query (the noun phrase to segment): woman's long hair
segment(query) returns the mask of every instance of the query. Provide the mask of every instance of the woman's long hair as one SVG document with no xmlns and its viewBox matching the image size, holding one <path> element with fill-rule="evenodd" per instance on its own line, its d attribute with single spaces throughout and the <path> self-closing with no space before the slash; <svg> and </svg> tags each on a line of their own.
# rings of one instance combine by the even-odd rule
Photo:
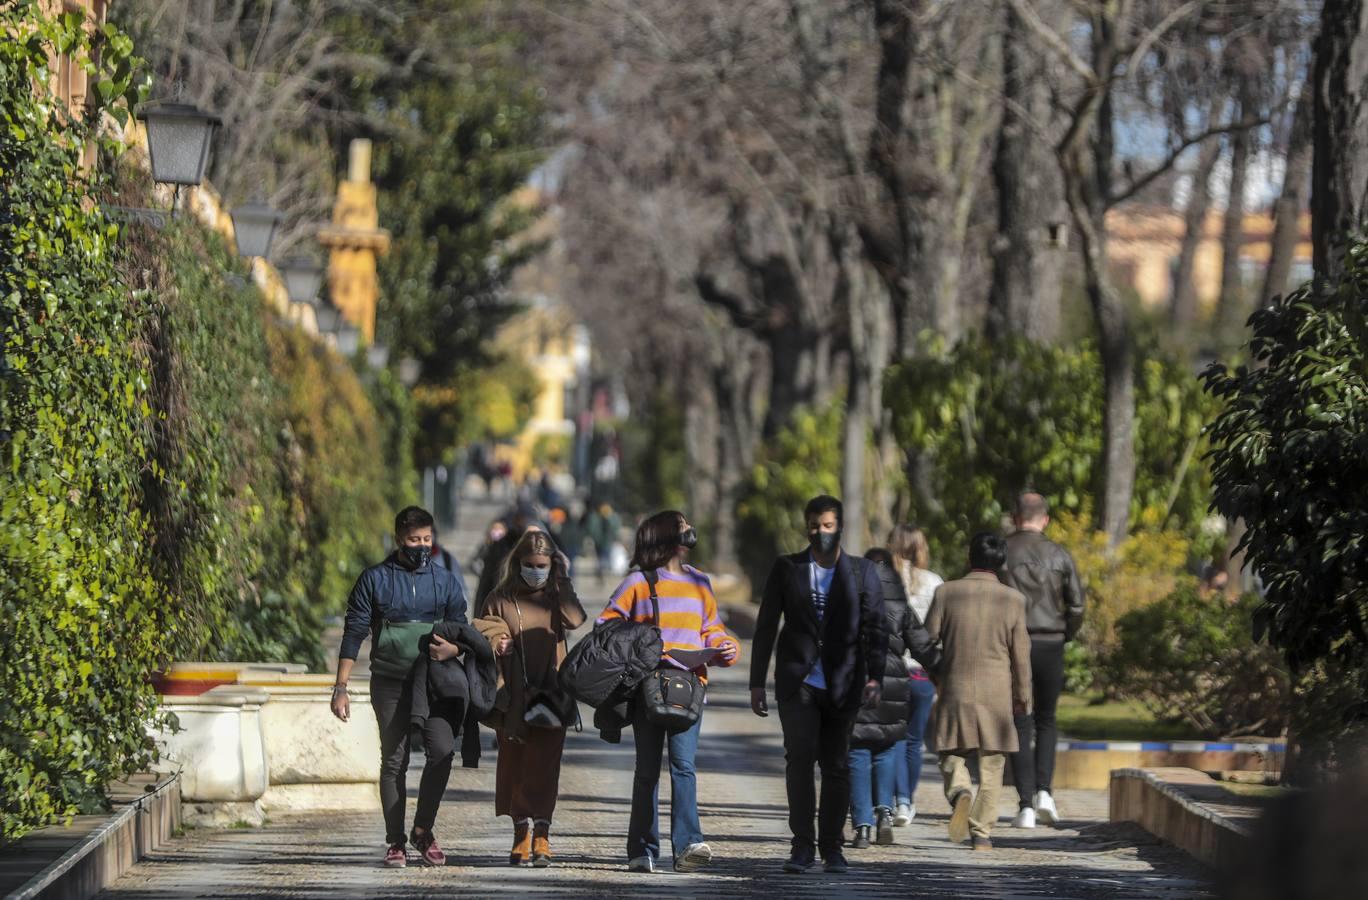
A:
<svg viewBox="0 0 1368 900">
<path fill-rule="evenodd" d="M 636 532 L 631 565 L 641 571 L 654 570 L 664 567 L 675 554 L 679 545 L 680 526 L 685 520 L 683 513 L 675 510 L 665 510 L 650 516 L 640 524 Z"/>
<path fill-rule="evenodd" d="M 920 528 L 905 523 L 896 525 L 889 535 L 888 548 L 892 553 L 896 563 L 895 567 L 902 579 L 909 598 L 918 593 L 917 589 L 923 573 L 929 571 L 930 563 L 929 545 L 924 533 Z"/>
<path fill-rule="evenodd" d="M 528 556 L 545 555 L 551 559 L 551 573 L 545 588 L 547 599 L 553 606 L 557 598 L 557 578 L 563 573 L 559 571 L 562 565 L 557 553 L 558 548 L 549 534 L 542 531 L 526 531 L 505 558 L 497 586 L 490 592 L 489 597 L 502 596 L 512 596 L 526 587 L 521 578 L 521 561 Z"/>
</svg>

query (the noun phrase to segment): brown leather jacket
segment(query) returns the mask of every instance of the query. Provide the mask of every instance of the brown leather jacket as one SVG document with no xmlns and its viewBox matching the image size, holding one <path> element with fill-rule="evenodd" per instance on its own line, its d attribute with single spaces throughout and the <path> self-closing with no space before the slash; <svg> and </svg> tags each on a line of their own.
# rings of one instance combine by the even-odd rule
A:
<svg viewBox="0 0 1368 900">
<path fill-rule="evenodd" d="M 1069 552 L 1037 531 L 1019 531 L 1007 537 L 1007 560 L 1002 575 L 1003 583 L 1021 592 L 1026 597 L 1026 626 L 1031 635 L 1063 635 L 1065 640 L 1072 640 L 1082 623 L 1085 603 L 1084 591 L 1074 562 Z"/>
</svg>

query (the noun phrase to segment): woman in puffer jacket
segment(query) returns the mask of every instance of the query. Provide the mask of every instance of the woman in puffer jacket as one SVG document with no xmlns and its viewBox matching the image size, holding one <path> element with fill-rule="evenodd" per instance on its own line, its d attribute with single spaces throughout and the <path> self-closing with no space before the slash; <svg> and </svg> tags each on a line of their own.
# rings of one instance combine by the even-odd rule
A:
<svg viewBox="0 0 1368 900">
<path fill-rule="evenodd" d="M 874 563 L 880 578 L 889 633 L 888 648 L 885 656 L 883 693 L 876 707 L 860 709 L 853 731 L 849 761 L 851 784 L 851 815 L 855 833 L 852 848 L 867 849 L 873 840 L 882 845 L 893 844 L 893 811 L 898 742 L 904 738 L 908 713 L 908 689 L 904 651 L 908 652 L 929 671 L 933 671 L 939 655 L 928 633 L 910 611 L 901 579 L 895 568 L 892 555 L 886 549 L 876 548 L 865 553 L 865 558 Z"/>
</svg>

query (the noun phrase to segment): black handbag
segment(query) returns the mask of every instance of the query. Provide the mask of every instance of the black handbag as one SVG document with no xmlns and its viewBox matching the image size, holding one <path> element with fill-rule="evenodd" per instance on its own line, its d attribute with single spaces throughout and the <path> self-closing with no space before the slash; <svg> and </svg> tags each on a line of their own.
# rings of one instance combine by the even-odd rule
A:
<svg viewBox="0 0 1368 900">
<path fill-rule="evenodd" d="M 695 725 L 701 717 L 706 695 L 706 683 L 693 672 L 673 667 L 663 667 L 650 675 L 643 681 L 638 695 L 646 720 L 672 734 L 682 733 Z M 643 572 L 649 586 L 655 627 L 660 628 L 659 600 L 656 587 L 657 574 L 653 571 Z"/>
<path fill-rule="evenodd" d="M 554 729 L 580 727 L 578 705 L 574 698 L 560 690 L 532 687 L 526 666 L 526 654 L 520 605 L 512 598 L 518 620 L 519 640 L 515 653 L 519 659 L 523 674 L 523 683 L 526 694 L 523 719 L 526 724 L 532 727 Z M 553 622 L 558 611 L 553 609 Z M 560 640 L 565 640 L 562 627 Z"/>
</svg>

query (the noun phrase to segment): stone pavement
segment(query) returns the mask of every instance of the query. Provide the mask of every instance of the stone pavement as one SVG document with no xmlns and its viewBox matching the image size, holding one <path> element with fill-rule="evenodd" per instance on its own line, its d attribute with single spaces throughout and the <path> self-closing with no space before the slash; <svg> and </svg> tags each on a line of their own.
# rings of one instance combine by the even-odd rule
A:
<svg viewBox="0 0 1368 900">
<path fill-rule="evenodd" d="M 1058 800 L 1069 826 L 1020 832 L 1009 827 L 1013 795 L 1005 797 L 994 851 L 988 855 L 950 844 L 944 833 L 948 811 L 929 761 L 917 798 L 920 814 L 910 827 L 896 829 L 897 845 L 847 853 L 854 867 L 847 876 L 786 875 L 779 871 L 788 851 L 778 716 L 759 720 L 748 711 L 743 672 L 737 668 L 714 680 L 698 758 L 702 820 L 716 860 L 704 874 L 628 874 L 623 867 L 631 776 L 630 731 L 624 745 L 607 745 L 591 731 L 570 735 L 553 840 L 558 865 L 548 870 L 511 869 L 504 864 L 511 836 L 509 820 L 492 818 L 494 760 L 488 754 L 478 770 L 456 768 L 435 830 L 452 859 L 446 869 L 387 870 L 376 865 L 383 849 L 379 814 L 331 814 L 275 819 L 261 829 L 194 830 L 144 861 L 100 897 L 111 900 L 193 897 L 292 898 L 487 896 L 530 893 L 587 896 L 959 897 L 963 898 L 1212 897 L 1208 872 L 1174 849 L 1159 843 L 1134 827 L 1106 824 L 1106 796 L 1101 792 L 1061 791 Z M 418 756 L 409 783 L 412 796 L 422 757 Z M 662 794 L 668 796 L 668 776 L 662 776 Z"/>
</svg>

